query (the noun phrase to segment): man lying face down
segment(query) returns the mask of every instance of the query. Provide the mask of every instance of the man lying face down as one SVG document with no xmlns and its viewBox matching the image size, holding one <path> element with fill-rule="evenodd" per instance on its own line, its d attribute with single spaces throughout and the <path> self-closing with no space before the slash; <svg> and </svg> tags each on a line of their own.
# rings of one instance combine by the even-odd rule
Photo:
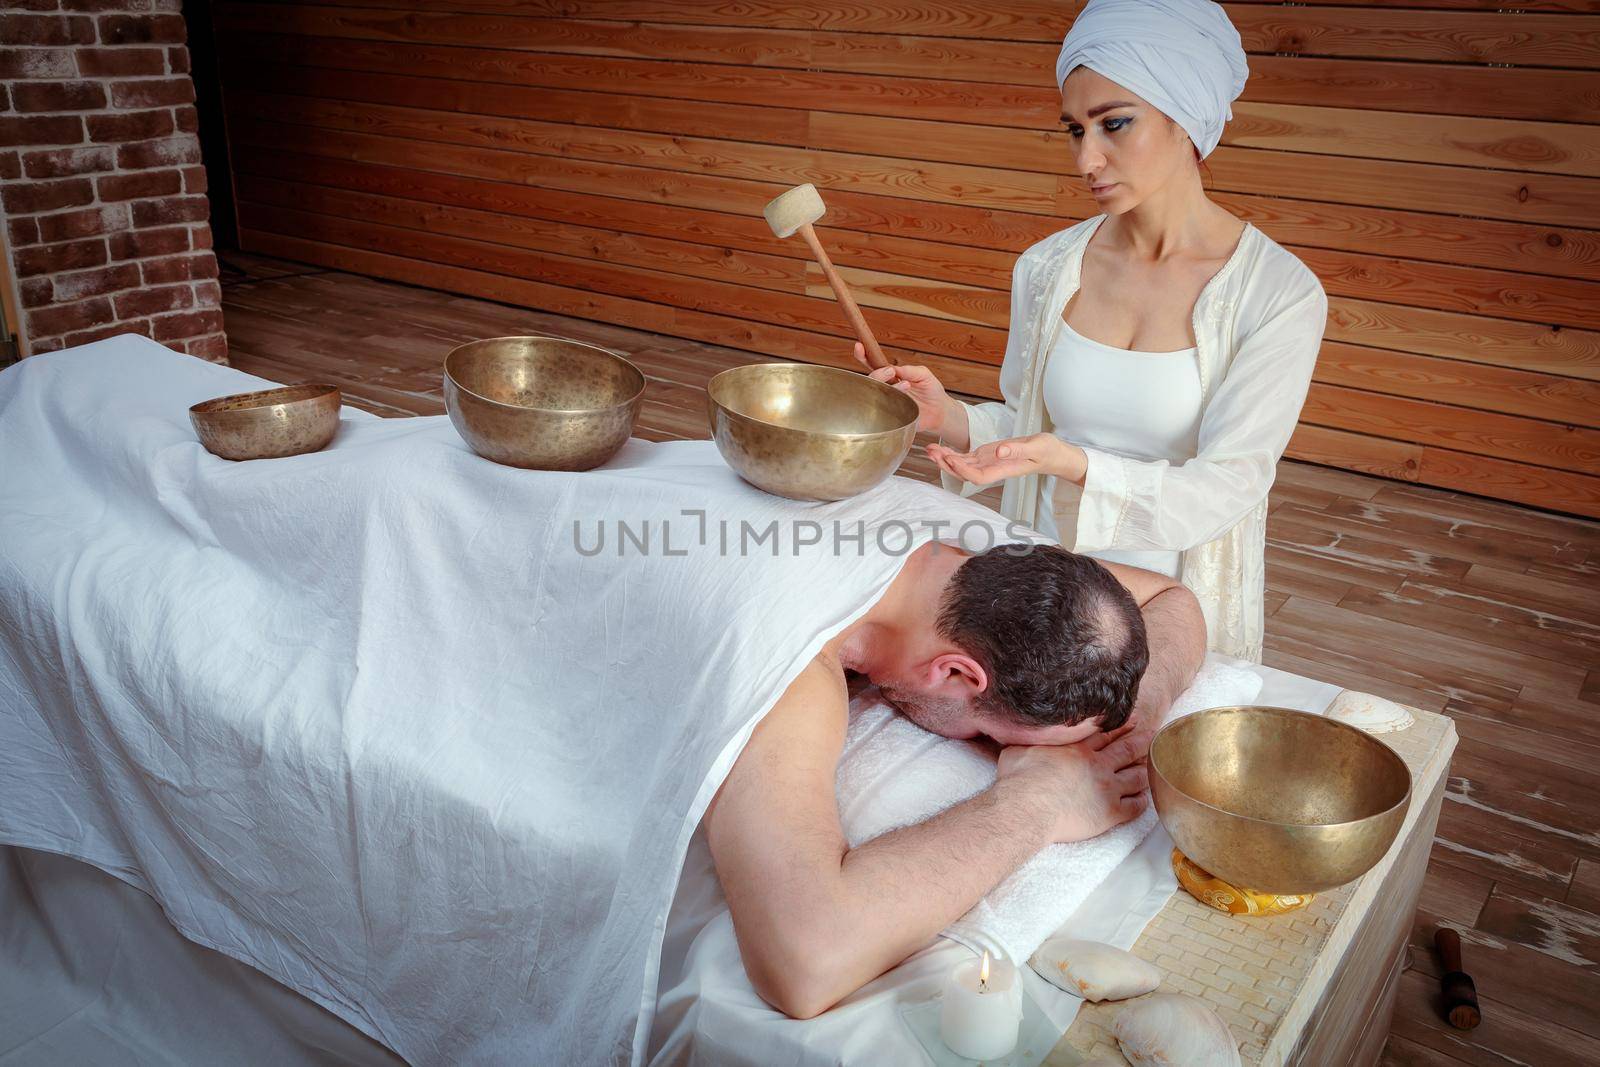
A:
<svg viewBox="0 0 1600 1067">
<path fill-rule="evenodd" d="M 1197 673 L 1206 647 L 1204 621 L 1194 596 L 1174 579 L 1144 570 L 1099 562 L 1047 544 L 1020 555 L 1009 545 L 976 554 L 933 541 L 915 550 L 882 597 L 861 617 L 826 643 L 759 724 L 706 814 L 705 828 L 748 975 L 760 996 L 791 1017 L 812 1018 L 918 950 L 1045 845 L 1091 838 L 1138 815 L 1148 802 L 1144 755 L 1163 714 Z M 997 780 L 990 789 L 930 819 L 848 849 L 835 800 L 835 776 L 848 728 L 849 671 L 866 677 L 901 712 L 927 730 L 956 739 L 985 737 L 1000 745 Z"/>
</svg>

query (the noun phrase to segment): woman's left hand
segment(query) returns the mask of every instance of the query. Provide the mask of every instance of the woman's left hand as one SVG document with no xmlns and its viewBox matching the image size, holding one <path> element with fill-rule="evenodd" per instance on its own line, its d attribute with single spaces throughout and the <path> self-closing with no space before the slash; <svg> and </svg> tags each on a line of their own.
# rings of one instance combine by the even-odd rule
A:
<svg viewBox="0 0 1600 1067">
<path fill-rule="evenodd" d="M 1079 482 L 1086 459 L 1082 450 L 1052 433 L 1039 433 L 1031 435 L 995 441 L 968 452 L 957 452 L 940 444 L 931 444 L 926 447 L 927 453 L 940 468 L 956 477 L 980 486 L 985 486 L 1011 478 L 1035 473 Z"/>
</svg>

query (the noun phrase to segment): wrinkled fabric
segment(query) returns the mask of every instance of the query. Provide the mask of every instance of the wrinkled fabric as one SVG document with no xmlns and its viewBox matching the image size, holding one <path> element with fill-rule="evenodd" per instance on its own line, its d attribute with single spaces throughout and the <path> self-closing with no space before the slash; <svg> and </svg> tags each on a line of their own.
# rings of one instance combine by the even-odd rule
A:
<svg viewBox="0 0 1600 1067">
<path fill-rule="evenodd" d="M 996 541 L 1013 540 L 993 512 L 900 477 L 846 502 L 806 505 L 767 495 L 737 479 L 709 442 L 629 443 L 606 467 L 581 474 L 515 470 L 473 456 L 444 417 L 380 420 L 346 409 L 336 440 L 322 453 L 235 464 L 203 451 L 185 413 L 198 400 L 273 384 L 127 336 L 28 359 L 0 374 L 0 841 L 90 861 L 152 894 L 185 936 L 260 968 L 416 1063 L 637 1063 L 650 1024 L 660 943 L 690 835 L 756 723 L 820 646 L 877 600 L 905 559 L 896 548 L 931 536 L 917 519 L 988 523 Z M 797 519 L 865 526 L 863 545 L 805 547 Z M 748 554 L 718 552 L 718 521 L 780 533 Z M 648 554 L 612 538 L 592 556 L 600 521 L 650 525 Z M 696 536 L 695 509 L 706 515 L 710 543 Z"/>
<path fill-rule="evenodd" d="M 1231 104 L 1242 93 L 1250 72 L 1240 36 L 1220 5 L 1209 0 L 1090 0 L 1066 33 L 1055 69 L 1058 87 L 1077 66 L 1085 66 L 1136 94 L 1181 125 L 1203 157 L 1210 155 L 1220 141 L 1225 123 L 1232 118 Z"/>
<path fill-rule="evenodd" d="M 235 1067 L 352 1064 L 392 1067 L 393 1054 L 251 966 L 235 965 L 180 936 L 149 896 L 76 860 L 0 845 L 0 1065 L 225 1063 Z M 701 827 L 692 839 L 663 945 L 659 1006 L 652 1031 L 652 1065 L 714 1060 L 720 1067 L 793 1065 L 797 1067 L 914 1062 L 920 1046 L 903 1022 L 899 1007 L 933 998 L 953 965 L 972 959 L 969 949 L 941 938 L 816 1019 L 789 1020 L 761 1001 L 749 985 Z M 1171 839 L 1159 825 L 1062 926 L 1061 933 L 1128 949 L 1177 888 L 1170 864 Z M 1339 691 L 1336 687 L 1253 666 L 1266 683 L 1256 701 L 1320 714 Z M 1029 995 L 1060 1032 L 1070 1026 L 1080 1001 L 1044 982 L 1028 967 L 1022 976 Z"/>
</svg>

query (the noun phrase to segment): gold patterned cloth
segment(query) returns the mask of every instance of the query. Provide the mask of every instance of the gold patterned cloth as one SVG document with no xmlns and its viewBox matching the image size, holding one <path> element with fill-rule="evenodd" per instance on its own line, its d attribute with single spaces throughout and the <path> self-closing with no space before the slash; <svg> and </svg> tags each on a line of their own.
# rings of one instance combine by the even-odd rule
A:
<svg viewBox="0 0 1600 1067">
<path fill-rule="evenodd" d="M 1218 910 L 1234 915 L 1275 915 L 1303 908 L 1314 899 L 1314 894 L 1269 894 L 1242 889 L 1209 873 L 1192 862 L 1180 850 L 1173 848 L 1171 856 L 1171 863 L 1180 885 L 1196 899 Z"/>
</svg>

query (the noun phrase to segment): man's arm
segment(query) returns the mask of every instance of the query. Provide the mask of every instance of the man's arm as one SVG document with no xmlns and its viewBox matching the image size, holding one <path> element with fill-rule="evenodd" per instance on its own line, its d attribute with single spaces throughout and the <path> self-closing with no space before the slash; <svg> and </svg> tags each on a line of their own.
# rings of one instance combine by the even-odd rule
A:
<svg viewBox="0 0 1600 1067">
<path fill-rule="evenodd" d="M 1205 621 L 1196 597 L 1176 579 L 1144 569 L 1107 562 L 1103 564 L 1130 591 L 1145 620 L 1150 662 L 1142 679 L 1132 717 L 1136 747 L 1141 758 L 1148 754 L 1149 744 L 1173 701 L 1191 684 L 1204 659 L 1207 643 Z"/>
<path fill-rule="evenodd" d="M 994 787 L 924 823 L 894 831 L 849 850 L 839 821 L 834 782 L 847 728 L 845 682 L 837 664 L 820 657 L 806 668 L 755 731 L 705 817 L 708 837 L 749 978 L 762 998 L 792 1017 L 812 1018 L 919 949 L 1037 851 L 1054 841 L 1087 839 L 1143 811 L 1146 780 L 1129 743 L 1113 734 L 1097 745 L 1007 749 Z"/>
</svg>

